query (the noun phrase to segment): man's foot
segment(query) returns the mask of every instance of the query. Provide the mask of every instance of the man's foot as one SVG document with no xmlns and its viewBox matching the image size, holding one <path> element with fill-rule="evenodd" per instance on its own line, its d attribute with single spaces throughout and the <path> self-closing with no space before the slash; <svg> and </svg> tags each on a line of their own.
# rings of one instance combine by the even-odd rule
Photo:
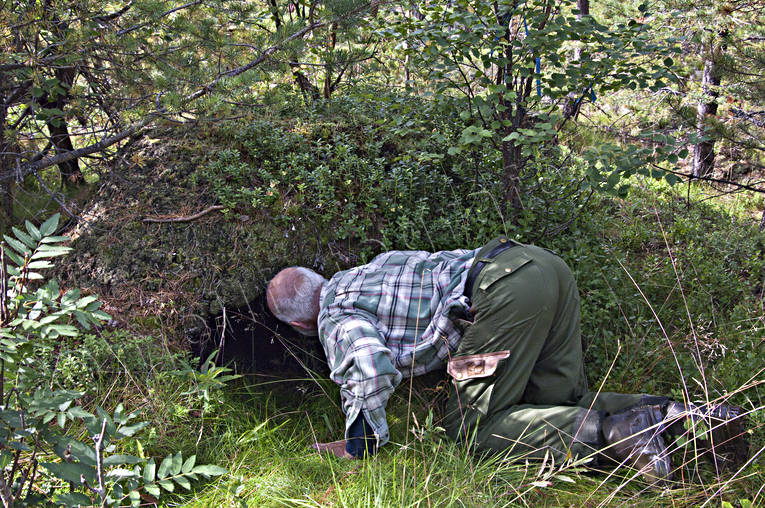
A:
<svg viewBox="0 0 765 508">
<path fill-rule="evenodd" d="M 652 484 L 662 484 L 670 480 L 672 475 L 670 458 L 664 441 L 661 435 L 664 418 L 661 406 L 656 405 L 631 408 L 619 413 L 608 416 L 603 420 L 602 431 L 608 446 L 604 451 L 608 455 L 639 470 L 646 481 Z"/>
<path fill-rule="evenodd" d="M 702 405 L 686 404 L 670 400 L 663 409 L 667 434 L 672 437 L 684 436 L 691 440 L 695 440 L 695 448 L 698 453 L 705 456 L 722 469 L 740 468 L 747 461 L 749 453 L 749 436 L 745 412 L 741 407 L 725 405 Z"/>
</svg>

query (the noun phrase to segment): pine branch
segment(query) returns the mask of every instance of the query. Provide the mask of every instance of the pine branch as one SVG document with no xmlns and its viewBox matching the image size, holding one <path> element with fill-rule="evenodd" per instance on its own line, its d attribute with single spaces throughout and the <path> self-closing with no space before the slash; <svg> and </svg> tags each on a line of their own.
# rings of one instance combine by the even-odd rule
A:
<svg viewBox="0 0 765 508">
<path fill-rule="evenodd" d="M 101 151 L 141 131 L 145 128 L 154 120 L 157 115 L 156 113 L 150 113 L 143 119 L 134 123 L 122 131 L 109 137 L 105 137 L 93 144 L 79 149 L 60 153 L 37 161 L 21 165 L 18 171 L 9 171 L 4 174 L 0 174 L 0 181 L 12 179 L 17 177 L 22 178 L 29 174 L 48 167 L 69 161 L 70 160 Z"/>
</svg>

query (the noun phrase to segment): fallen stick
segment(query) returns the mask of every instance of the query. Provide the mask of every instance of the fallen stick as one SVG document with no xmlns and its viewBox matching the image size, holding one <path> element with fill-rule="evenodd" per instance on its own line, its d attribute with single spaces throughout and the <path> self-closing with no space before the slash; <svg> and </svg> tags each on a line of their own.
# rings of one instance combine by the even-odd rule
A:
<svg viewBox="0 0 765 508">
<path fill-rule="evenodd" d="M 213 211 L 225 209 L 223 205 L 213 205 L 195 214 L 188 216 L 179 217 L 163 218 L 144 218 L 142 222 L 149 223 L 164 223 L 183 222 L 187 222 L 195 220 Z"/>
</svg>

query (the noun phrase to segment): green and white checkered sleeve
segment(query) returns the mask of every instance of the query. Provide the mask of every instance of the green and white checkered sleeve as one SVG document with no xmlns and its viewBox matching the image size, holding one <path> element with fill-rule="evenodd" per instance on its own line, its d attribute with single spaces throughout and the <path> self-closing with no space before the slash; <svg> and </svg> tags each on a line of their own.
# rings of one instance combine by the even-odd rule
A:
<svg viewBox="0 0 765 508">
<path fill-rule="evenodd" d="M 346 440 L 348 436 L 348 429 L 362 410 L 366 420 L 372 427 L 378 440 L 378 447 L 383 445 L 389 441 L 389 432 L 386 418 L 385 409 L 388 399 L 403 377 L 394 366 L 394 359 L 390 350 L 385 344 L 377 328 L 369 321 L 360 316 L 345 316 L 323 340 L 331 370 L 330 377 L 340 385 L 343 408 L 346 415 Z"/>
</svg>

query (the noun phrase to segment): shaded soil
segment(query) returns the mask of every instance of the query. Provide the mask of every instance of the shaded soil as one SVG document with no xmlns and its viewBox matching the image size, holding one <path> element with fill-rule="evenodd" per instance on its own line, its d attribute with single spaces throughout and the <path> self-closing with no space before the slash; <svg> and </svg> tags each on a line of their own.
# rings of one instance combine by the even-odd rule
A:
<svg viewBox="0 0 765 508">
<path fill-rule="evenodd" d="M 226 309 L 219 314 L 209 318 L 204 325 L 187 331 L 193 352 L 203 360 L 217 350 L 216 364 L 229 366 L 239 373 L 256 374 L 285 378 L 308 378 L 311 372 L 326 376 L 329 372 L 325 355 L 318 339 L 300 335 L 289 326 L 279 321 L 271 314 L 266 305 L 265 293 L 243 307 Z"/>
</svg>

